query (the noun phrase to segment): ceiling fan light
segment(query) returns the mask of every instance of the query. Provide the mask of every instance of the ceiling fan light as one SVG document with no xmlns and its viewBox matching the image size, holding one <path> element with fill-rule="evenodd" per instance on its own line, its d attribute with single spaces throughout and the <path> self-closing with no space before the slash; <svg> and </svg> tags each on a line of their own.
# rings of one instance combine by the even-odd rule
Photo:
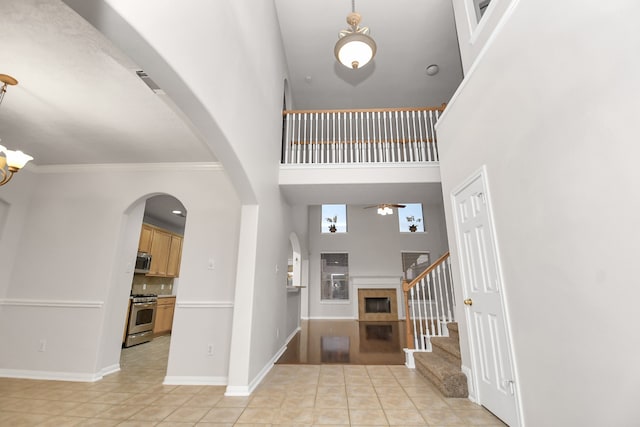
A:
<svg viewBox="0 0 640 427">
<path fill-rule="evenodd" d="M 351 33 L 339 39 L 335 46 L 334 52 L 337 60 L 347 68 L 355 69 L 362 68 L 370 62 L 376 53 L 376 44 L 372 38 L 364 34 L 356 33 Z"/>
</svg>

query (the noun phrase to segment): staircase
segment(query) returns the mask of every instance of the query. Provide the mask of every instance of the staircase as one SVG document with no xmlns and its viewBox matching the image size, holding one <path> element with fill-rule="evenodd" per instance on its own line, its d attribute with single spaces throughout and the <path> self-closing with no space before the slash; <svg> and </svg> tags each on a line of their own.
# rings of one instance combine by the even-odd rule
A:
<svg viewBox="0 0 640 427">
<path fill-rule="evenodd" d="M 464 398 L 468 397 L 467 379 L 465 374 L 461 370 L 461 359 L 459 343 L 458 324 L 454 322 L 446 324 L 449 331 L 449 337 L 431 337 L 432 352 L 416 352 L 413 354 L 416 370 L 429 380 L 447 397 L 453 397 Z"/>
</svg>

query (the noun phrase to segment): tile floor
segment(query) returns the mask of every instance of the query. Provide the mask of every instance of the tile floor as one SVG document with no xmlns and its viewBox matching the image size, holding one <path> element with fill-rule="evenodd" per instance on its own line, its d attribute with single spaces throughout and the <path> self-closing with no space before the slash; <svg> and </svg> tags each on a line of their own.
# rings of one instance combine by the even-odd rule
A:
<svg viewBox="0 0 640 427">
<path fill-rule="evenodd" d="M 121 371 L 94 383 L 28 380 L 0 378 L 0 426 L 219 426 L 429 426 L 505 426 L 487 411 L 465 399 L 446 399 L 417 373 L 402 366 L 366 365 L 292 365 L 280 364 L 275 366 L 251 397 L 224 397 L 224 387 L 204 386 L 163 386 L 170 337 L 156 338 L 153 342 L 122 350 Z"/>
</svg>

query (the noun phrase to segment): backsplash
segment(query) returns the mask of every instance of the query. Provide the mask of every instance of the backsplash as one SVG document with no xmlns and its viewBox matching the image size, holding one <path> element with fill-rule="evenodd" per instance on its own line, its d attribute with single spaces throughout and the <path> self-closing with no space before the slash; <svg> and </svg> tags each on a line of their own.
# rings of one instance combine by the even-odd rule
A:
<svg viewBox="0 0 640 427">
<path fill-rule="evenodd" d="M 132 294 L 149 294 L 151 293 L 159 295 L 173 295 L 173 278 L 159 277 L 148 277 L 143 274 L 134 274 L 132 284 Z"/>
</svg>

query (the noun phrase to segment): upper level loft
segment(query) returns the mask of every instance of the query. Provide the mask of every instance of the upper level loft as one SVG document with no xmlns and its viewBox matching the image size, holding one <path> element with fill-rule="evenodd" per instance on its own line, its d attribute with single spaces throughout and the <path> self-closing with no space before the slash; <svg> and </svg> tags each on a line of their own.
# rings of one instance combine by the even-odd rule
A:
<svg viewBox="0 0 640 427">
<path fill-rule="evenodd" d="M 445 108 L 444 104 L 438 107 L 371 109 L 337 110 L 303 110 L 283 112 L 283 136 L 279 182 L 283 192 L 290 202 L 303 204 L 343 202 L 344 193 L 348 190 L 386 192 L 393 194 L 401 188 L 405 194 L 410 188 L 426 184 L 440 184 L 438 146 L 435 125 Z"/>
</svg>

